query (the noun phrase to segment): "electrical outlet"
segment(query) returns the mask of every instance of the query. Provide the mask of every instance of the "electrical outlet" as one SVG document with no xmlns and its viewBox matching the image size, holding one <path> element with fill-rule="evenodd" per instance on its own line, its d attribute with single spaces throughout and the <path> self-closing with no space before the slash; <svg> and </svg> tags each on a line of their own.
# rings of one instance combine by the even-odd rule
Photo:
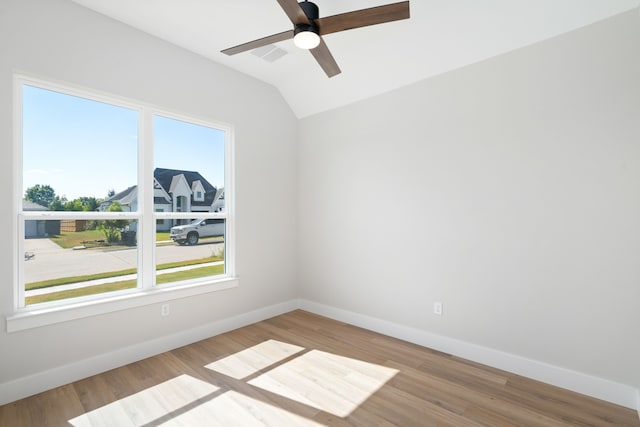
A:
<svg viewBox="0 0 640 427">
<path fill-rule="evenodd" d="M 168 304 L 163 304 L 161 307 L 161 316 L 169 316 L 170 312 L 170 305 Z"/>
<path fill-rule="evenodd" d="M 442 315 L 443 313 L 443 306 L 442 302 L 434 302 L 433 306 L 433 310 L 434 314 L 438 315 Z"/>
</svg>

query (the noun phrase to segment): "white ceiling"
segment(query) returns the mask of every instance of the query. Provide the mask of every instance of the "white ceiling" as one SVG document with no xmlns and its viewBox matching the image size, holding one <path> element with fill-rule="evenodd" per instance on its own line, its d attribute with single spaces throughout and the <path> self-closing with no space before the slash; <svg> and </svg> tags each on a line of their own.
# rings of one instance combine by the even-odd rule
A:
<svg viewBox="0 0 640 427">
<path fill-rule="evenodd" d="M 564 33 L 637 7 L 640 0 L 411 0 L 411 19 L 332 34 L 324 38 L 343 72 L 329 80 L 309 52 L 296 49 L 291 40 L 277 43 L 287 54 L 273 63 L 248 52 L 229 57 L 219 52 L 223 49 L 289 29 L 293 26 L 275 0 L 72 0 L 77 3 L 196 53 L 273 85 L 278 88 L 297 116 L 303 117 L 357 101 L 518 48 Z M 314 0 L 320 9 L 320 16 L 326 16 L 391 3 L 400 0 Z"/>
</svg>

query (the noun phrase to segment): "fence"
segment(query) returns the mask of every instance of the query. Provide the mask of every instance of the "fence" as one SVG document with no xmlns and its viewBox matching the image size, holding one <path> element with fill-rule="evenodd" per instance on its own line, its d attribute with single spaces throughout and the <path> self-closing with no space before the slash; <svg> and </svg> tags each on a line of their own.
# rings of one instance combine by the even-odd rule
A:
<svg viewBox="0 0 640 427">
<path fill-rule="evenodd" d="M 87 220 L 60 220 L 60 232 L 74 232 L 85 231 L 87 228 Z"/>
</svg>

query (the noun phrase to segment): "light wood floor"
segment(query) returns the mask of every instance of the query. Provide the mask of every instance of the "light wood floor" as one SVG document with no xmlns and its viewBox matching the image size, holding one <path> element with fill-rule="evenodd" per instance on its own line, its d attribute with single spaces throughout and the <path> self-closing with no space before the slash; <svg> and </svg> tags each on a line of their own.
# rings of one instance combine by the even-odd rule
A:
<svg viewBox="0 0 640 427">
<path fill-rule="evenodd" d="M 555 426 L 568 425 L 591 426 L 640 426 L 639 415 L 634 411 L 415 345 L 301 311 L 295 311 L 61 387 L 0 407 L 0 426 L 148 426 L 171 425 L 196 426 L 239 426 L 266 425 L 278 427 L 297 426 Z"/>
</svg>

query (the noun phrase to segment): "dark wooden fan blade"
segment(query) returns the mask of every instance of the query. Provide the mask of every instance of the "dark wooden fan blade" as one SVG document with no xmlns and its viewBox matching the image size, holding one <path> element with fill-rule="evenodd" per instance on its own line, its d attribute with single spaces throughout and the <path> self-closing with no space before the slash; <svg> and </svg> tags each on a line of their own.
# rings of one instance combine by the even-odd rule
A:
<svg viewBox="0 0 640 427">
<path fill-rule="evenodd" d="M 278 42 L 290 39 L 293 37 L 293 30 L 289 30 L 284 32 L 276 34 L 259 39 L 249 42 L 233 47 L 220 51 L 228 55 L 234 55 L 243 52 L 251 50 L 264 46 Z"/>
<path fill-rule="evenodd" d="M 340 69 L 332 55 L 327 46 L 321 37 L 320 44 L 315 48 L 310 50 L 310 51 L 316 60 L 325 72 L 328 77 L 332 77 L 336 75 L 342 73 Z"/>
<path fill-rule="evenodd" d="M 399 20 L 408 19 L 410 15 L 409 1 L 404 1 L 396 3 L 354 11 L 322 18 L 320 18 L 316 21 L 320 34 L 324 35 L 346 30 L 384 23 Z"/>
<path fill-rule="evenodd" d="M 298 4 L 297 0 L 277 0 L 281 7 L 285 12 L 291 21 L 294 25 L 299 24 L 310 24 L 310 23 L 306 15 L 302 9 Z"/>
</svg>

